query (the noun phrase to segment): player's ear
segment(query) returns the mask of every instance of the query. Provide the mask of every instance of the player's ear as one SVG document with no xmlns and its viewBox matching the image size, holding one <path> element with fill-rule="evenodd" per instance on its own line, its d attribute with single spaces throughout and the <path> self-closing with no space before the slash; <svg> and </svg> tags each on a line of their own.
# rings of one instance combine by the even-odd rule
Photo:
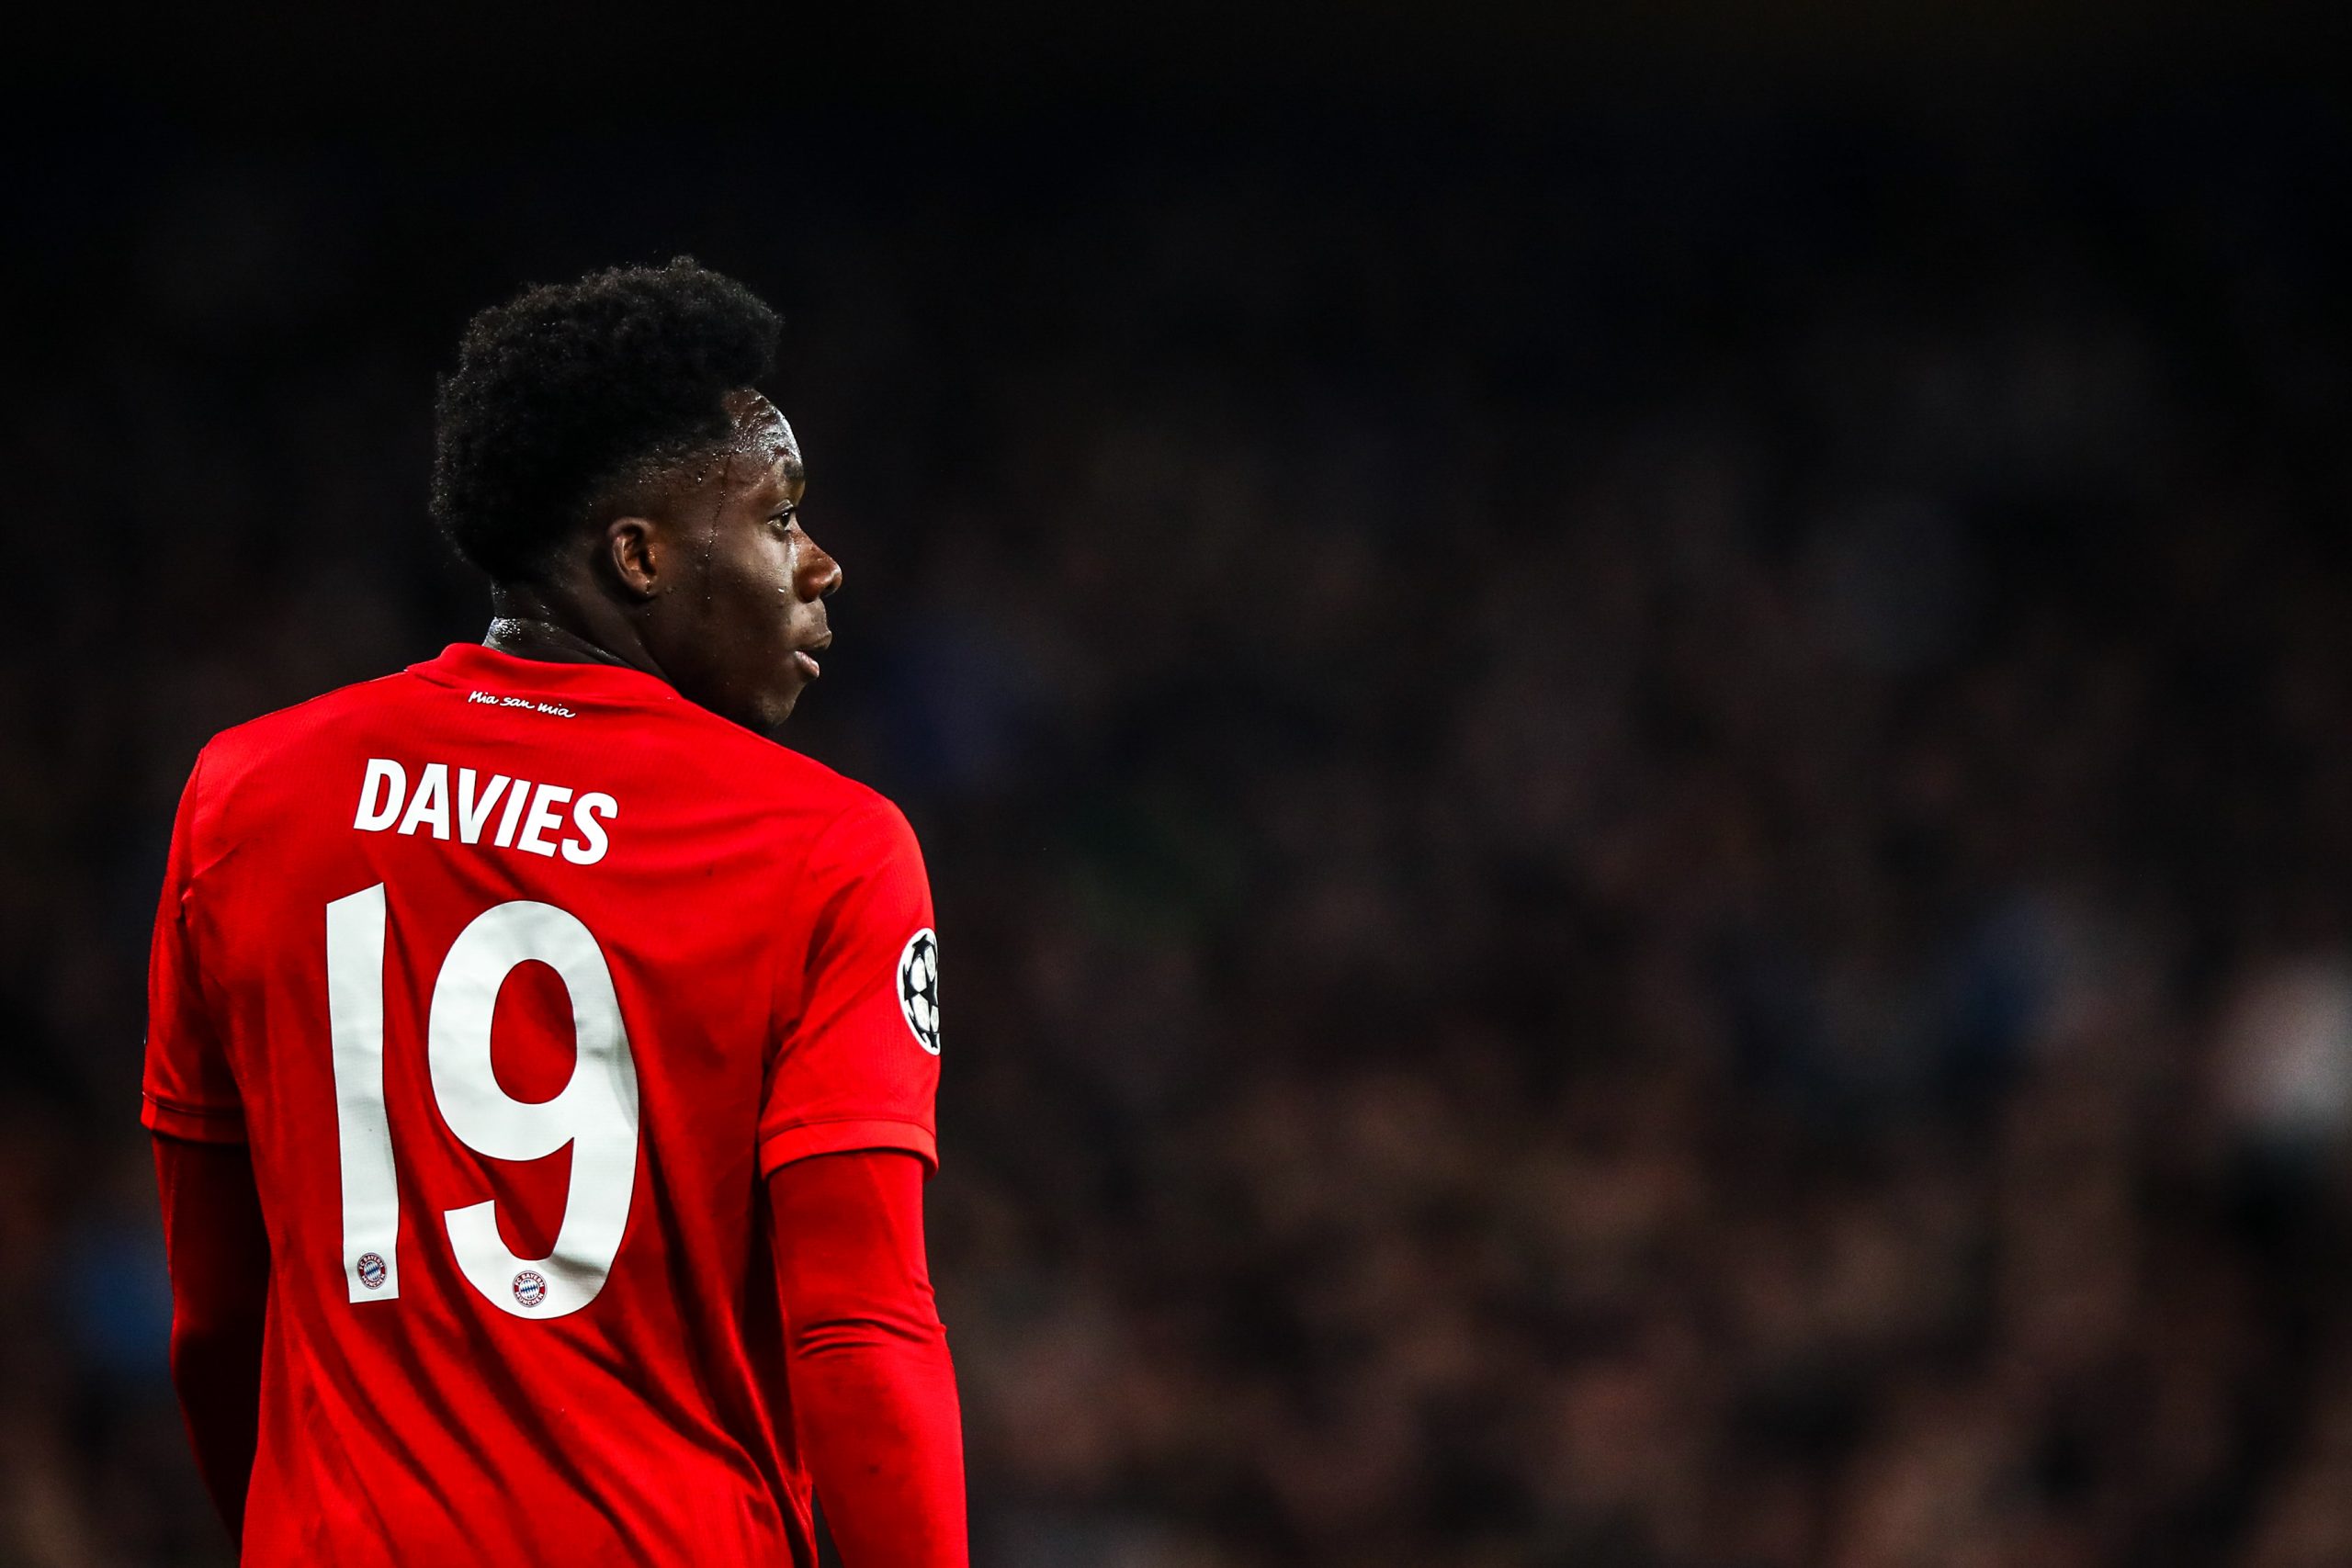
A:
<svg viewBox="0 0 2352 1568">
<path fill-rule="evenodd" d="M 613 519 L 604 530 L 607 563 L 625 593 L 637 600 L 651 599 L 658 592 L 663 562 L 659 527 L 650 520 L 640 516 L 626 515 Z"/>
</svg>

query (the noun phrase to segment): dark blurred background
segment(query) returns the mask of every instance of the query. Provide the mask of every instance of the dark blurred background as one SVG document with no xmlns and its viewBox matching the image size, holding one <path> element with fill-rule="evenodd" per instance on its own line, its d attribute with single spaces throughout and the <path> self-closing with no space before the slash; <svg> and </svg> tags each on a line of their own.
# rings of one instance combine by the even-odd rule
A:
<svg viewBox="0 0 2352 1568">
<path fill-rule="evenodd" d="M 467 313 L 530 282 L 687 251 L 759 288 L 789 321 L 778 395 L 810 455 L 809 527 L 846 565 L 837 646 L 794 742 L 905 804 L 937 884 L 950 999 L 933 1257 L 965 1389 L 978 1562 L 1014 1568 L 1973 1568 L 2352 1563 L 2352 339 L 2346 301 L 2352 123 L 2308 18 L 2277 8 L 1798 5 L 1589 13 L 1465 6 L 1066 15 L 1034 1 L 979 15 L 629 18 L 492 8 L 362 34 L 328 13 L 153 25 L 82 10 L 24 20 L 1 73 L 1 492 L 17 528 L 0 719 L 0 1562 L 51 1568 L 226 1561 L 186 1455 L 164 1367 L 168 1303 L 136 1094 L 145 946 L 173 800 L 212 730 L 481 635 L 484 599 L 425 522 L 430 392 Z"/>
</svg>

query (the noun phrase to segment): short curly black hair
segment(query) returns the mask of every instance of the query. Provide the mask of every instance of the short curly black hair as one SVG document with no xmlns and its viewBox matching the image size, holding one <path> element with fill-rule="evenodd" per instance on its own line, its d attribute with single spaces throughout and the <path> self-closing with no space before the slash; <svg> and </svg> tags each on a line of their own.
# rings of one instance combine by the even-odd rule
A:
<svg viewBox="0 0 2352 1568">
<path fill-rule="evenodd" d="M 654 462 L 680 459 L 731 435 L 726 394 L 759 381 L 773 370 L 781 325 L 778 315 L 741 284 L 682 256 L 661 267 L 618 267 L 593 273 L 572 284 L 539 286 L 473 317 L 462 337 L 456 369 L 439 383 L 431 506 L 435 520 L 459 554 L 499 583 L 536 576 L 615 483 Z"/>
</svg>

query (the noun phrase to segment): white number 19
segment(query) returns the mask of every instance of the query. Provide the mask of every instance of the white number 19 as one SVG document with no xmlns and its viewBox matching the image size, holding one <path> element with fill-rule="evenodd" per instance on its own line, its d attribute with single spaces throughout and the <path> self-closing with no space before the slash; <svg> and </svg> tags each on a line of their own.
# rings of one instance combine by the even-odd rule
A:
<svg viewBox="0 0 2352 1568">
<path fill-rule="evenodd" d="M 472 920 L 453 942 L 434 986 L 428 1018 L 427 1066 L 436 1104 L 451 1133 L 469 1148 L 491 1158 L 527 1162 L 573 1145 L 567 1204 L 548 1257 L 518 1259 L 501 1239 L 492 1199 L 443 1213 L 458 1269 L 480 1294 L 505 1312 L 526 1318 L 560 1317 L 587 1305 L 602 1290 L 619 1247 L 630 1207 L 639 1143 L 639 1095 L 633 1058 L 608 965 L 594 936 L 576 917 L 549 904 L 518 899 L 495 906 Z M 384 1093 L 383 987 L 387 902 L 381 883 L 326 906 L 328 995 L 341 1160 L 344 1270 L 353 1303 L 397 1298 L 399 1192 Z M 540 1103 L 516 1100 L 500 1088 L 492 1066 L 491 1025 L 499 991 L 515 966 L 536 960 L 560 975 L 571 1000 L 576 1042 L 574 1070 L 561 1093 Z"/>
</svg>

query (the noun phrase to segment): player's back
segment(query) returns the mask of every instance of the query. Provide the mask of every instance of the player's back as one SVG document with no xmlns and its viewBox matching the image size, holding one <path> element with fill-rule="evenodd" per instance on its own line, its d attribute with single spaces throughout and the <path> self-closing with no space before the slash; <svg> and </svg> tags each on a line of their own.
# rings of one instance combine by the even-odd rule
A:
<svg viewBox="0 0 2352 1568">
<path fill-rule="evenodd" d="M 148 1088 L 150 1125 L 187 1137 L 246 1137 L 273 1254 L 260 1447 L 247 1511 L 246 1562 L 782 1562 L 808 1555 L 807 1488 L 792 1451 L 760 1179 L 784 1160 L 838 1148 L 898 1146 L 930 1159 L 933 1055 L 928 894 L 903 819 L 873 792 L 694 706 L 650 674 L 611 666 L 539 662 L 460 644 L 433 661 L 228 731 L 206 750 L 183 803 L 157 945 Z"/>
</svg>

